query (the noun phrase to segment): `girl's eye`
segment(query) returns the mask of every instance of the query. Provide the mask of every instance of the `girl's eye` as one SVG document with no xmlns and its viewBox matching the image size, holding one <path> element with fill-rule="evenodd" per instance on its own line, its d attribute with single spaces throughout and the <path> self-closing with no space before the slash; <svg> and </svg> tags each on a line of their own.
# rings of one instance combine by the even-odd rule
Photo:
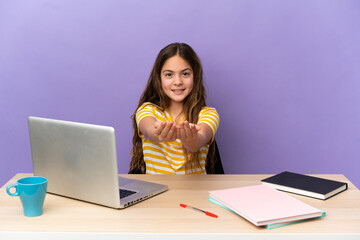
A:
<svg viewBox="0 0 360 240">
<path fill-rule="evenodd" d="M 172 75 L 172 73 L 165 73 L 165 77 L 171 77 Z"/>
<path fill-rule="evenodd" d="M 184 72 L 183 75 L 185 76 L 189 76 L 192 75 L 188 72 Z"/>
</svg>

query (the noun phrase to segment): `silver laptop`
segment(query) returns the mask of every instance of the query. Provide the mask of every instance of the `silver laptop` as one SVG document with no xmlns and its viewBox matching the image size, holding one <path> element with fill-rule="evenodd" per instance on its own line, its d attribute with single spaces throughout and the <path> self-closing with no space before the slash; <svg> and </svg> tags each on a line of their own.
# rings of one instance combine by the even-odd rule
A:
<svg viewBox="0 0 360 240">
<path fill-rule="evenodd" d="M 169 188 L 165 185 L 143 181 L 124 178 L 118 176 L 117 160 L 114 128 L 111 127 L 57 120 L 34 117 L 29 116 L 28 121 L 34 175 L 46 177 L 48 180 L 48 192 L 60 195 L 118 209 L 127 207 L 131 205 L 165 191 Z"/>
</svg>

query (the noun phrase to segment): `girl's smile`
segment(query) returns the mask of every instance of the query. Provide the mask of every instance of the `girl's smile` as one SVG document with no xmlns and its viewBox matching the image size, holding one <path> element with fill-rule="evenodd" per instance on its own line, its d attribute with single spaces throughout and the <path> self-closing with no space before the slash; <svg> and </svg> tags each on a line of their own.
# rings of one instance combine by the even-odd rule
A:
<svg viewBox="0 0 360 240">
<path fill-rule="evenodd" d="M 186 90 L 184 89 L 173 89 L 172 92 L 177 95 L 184 94 L 182 93 Z"/>
</svg>

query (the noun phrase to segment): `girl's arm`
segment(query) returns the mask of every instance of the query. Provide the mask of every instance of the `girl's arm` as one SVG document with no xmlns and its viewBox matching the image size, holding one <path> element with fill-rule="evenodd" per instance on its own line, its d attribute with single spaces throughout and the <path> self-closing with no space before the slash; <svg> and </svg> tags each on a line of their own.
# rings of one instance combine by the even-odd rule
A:
<svg viewBox="0 0 360 240">
<path fill-rule="evenodd" d="M 198 125 L 190 123 L 187 121 L 180 123 L 180 127 L 177 130 L 177 138 L 179 138 L 182 142 L 184 146 L 188 151 L 193 152 L 197 152 L 202 147 L 206 144 L 210 142 L 213 136 L 212 130 L 211 129 L 207 124 L 203 123 L 198 124 Z"/>
<path fill-rule="evenodd" d="M 139 129 L 141 133 L 142 134 L 147 138 L 153 142 L 164 142 L 175 141 L 177 137 L 176 125 L 172 122 L 164 122 L 156 120 L 154 117 L 148 116 L 142 119 L 139 124 Z"/>
</svg>

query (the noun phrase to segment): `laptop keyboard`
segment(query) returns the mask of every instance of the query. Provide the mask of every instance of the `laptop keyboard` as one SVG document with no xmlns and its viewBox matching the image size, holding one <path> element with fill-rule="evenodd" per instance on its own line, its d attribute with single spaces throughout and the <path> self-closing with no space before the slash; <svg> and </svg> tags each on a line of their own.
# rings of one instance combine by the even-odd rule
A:
<svg viewBox="0 0 360 240">
<path fill-rule="evenodd" d="M 134 191 L 129 190 L 125 189 L 120 189 L 120 199 L 123 198 L 124 198 L 131 195 L 137 193 Z"/>
</svg>

